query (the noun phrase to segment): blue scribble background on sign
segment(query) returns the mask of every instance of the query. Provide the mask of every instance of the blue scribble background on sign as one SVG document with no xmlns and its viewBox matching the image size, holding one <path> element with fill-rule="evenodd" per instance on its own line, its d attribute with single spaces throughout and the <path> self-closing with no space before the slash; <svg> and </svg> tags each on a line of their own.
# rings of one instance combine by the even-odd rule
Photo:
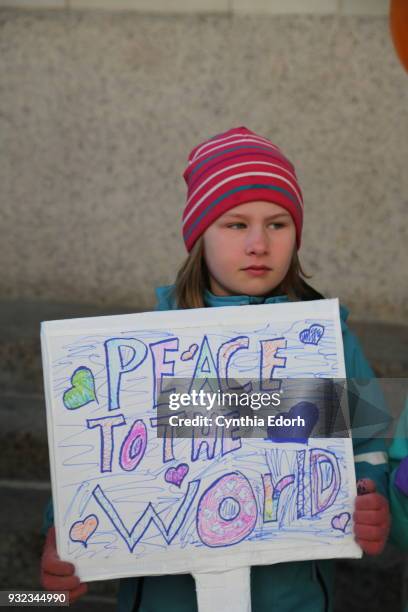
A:
<svg viewBox="0 0 408 612">
<path fill-rule="evenodd" d="M 243 378 L 259 380 L 263 367 L 273 362 L 273 378 L 340 378 L 334 323 L 329 320 L 302 319 L 291 323 L 248 324 L 235 329 L 211 327 L 200 333 L 183 330 L 180 334 L 155 330 L 124 330 L 114 335 L 94 334 L 78 337 L 51 338 L 53 394 L 56 414 L 58 477 L 64 494 L 63 522 L 67 532 L 67 546 L 74 558 L 115 559 L 117 554 L 131 554 L 132 558 L 143 559 L 169 547 L 176 549 L 234 548 L 245 542 L 295 543 L 300 541 L 330 543 L 351 537 L 351 525 L 346 516 L 349 509 L 345 440 L 310 440 L 303 434 L 290 441 L 245 438 L 227 443 L 220 433 L 214 438 L 207 438 L 200 432 L 192 439 L 157 438 L 157 412 L 151 381 L 162 375 L 162 386 L 171 389 L 172 378 L 188 379 L 195 373 L 205 383 L 205 374 L 216 376 L 227 367 L 230 380 Z M 73 375 L 81 369 L 92 373 L 96 401 L 85 402 L 79 410 L 67 410 L 63 395 L 72 387 Z M 107 362 L 106 343 L 113 338 L 124 341 L 115 364 L 129 369 L 118 376 Z M 76 526 L 77 533 L 89 516 L 96 516 L 97 527 L 86 540 L 86 546 L 69 538 L 69 530 Z M 136 351 L 127 343 L 130 337 L 144 344 L 146 351 L 140 365 L 131 370 Z M 277 338 L 282 345 L 271 355 L 267 343 Z M 117 388 L 111 389 L 114 380 L 119 381 Z"/>
</svg>

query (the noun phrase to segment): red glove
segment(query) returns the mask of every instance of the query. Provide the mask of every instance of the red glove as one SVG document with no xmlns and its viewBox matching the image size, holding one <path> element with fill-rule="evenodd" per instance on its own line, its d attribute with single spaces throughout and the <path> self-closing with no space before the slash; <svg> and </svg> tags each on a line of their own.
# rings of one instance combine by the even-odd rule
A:
<svg viewBox="0 0 408 612">
<path fill-rule="evenodd" d="M 355 539 L 365 553 L 372 555 L 377 555 L 381 553 L 386 543 L 390 528 L 390 514 L 388 501 L 384 496 L 376 492 L 376 486 L 374 481 L 370 479 L 362 479 L 357 482 L 358 495 L 355 502 L 355 511 L 353 515 Z"/>
<path fill-rule="evenodd" d="M 56 550 L 55 527 L 53 526 L 48 529 L 41 561 L 41 584 L 44 589 L 51 591 L 69 591 L 69 604 L 73 603 L 88 591 L 88 587 L 87 583 L 81 583 L 79 578 L 75 574 L 75 568 L 73 564 L 61 560 L 58 555 Z"/>
</svg>

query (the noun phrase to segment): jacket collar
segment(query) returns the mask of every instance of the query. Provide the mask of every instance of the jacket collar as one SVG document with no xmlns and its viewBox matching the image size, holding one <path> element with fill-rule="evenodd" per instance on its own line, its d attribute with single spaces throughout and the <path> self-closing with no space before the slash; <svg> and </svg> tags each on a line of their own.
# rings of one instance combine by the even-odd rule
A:
<svg viewBox="0 0 408 612">
<path fill-rule="evenodd" d="M 230 296 L 218 296 L 212 293 L 208 290 L 205 290 L 204 295 L 204 301 L 205 305 L 211 307 L 241 305 L 264 304 L 275 303 L 288 302 L 288 296 L 284 295 L 268 297 L 268 298 L 261 296 L 236 295 Z"/>
<path fill-rule="evenodd" d="M 204 304 L 208 307 L 260 304 L 278 303 L 289 302 L 287 295 L 274 296 L 266 298 L 259 296 L 236 295 L 232 296 L 219 296 L 215 295 L 208 290 L 204 291 Z M 156 310 L 173 310 L 177 309 L 173 294 L 174 284 L 162 286 L 156 288 L 156 295 L 158 302 L 156 306 Z M 349 310 L 344 306 L 340 304 L 340 317 L 342 332 L 347 328 L 346 323 L 349 314 Z"/>
</svg>

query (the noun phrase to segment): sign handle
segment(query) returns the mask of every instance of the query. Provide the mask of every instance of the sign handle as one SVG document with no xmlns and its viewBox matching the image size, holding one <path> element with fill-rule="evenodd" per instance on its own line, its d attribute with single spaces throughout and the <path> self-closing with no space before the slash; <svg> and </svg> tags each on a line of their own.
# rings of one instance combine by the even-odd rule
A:
<svg viewBox="0 0 408 612">
<path fill-rule="evenodd" d="M 250 567 L 243 567 L 236 569 L 228 570 L 223 572 L 201 573 L 197 573 L 193 574 L 195 579 L 199 612 L 211 612 L 215 609 L 223 610 L 223 612 L 251 612 L 250 571 Z"/>
</svg>

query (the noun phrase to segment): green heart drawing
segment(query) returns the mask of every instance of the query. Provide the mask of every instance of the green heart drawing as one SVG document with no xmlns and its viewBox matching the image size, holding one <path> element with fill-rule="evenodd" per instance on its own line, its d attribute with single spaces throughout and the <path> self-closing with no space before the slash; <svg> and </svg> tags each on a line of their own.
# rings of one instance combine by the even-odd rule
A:
<svg viewBox="0 0 408 612">
<path fill-rule="evenodd" d="M 77 409 L 95 400 L 97 400 L 95 392 L 94 376 L 92 372 L 89 368 L 81 366 L 82 367 L 77 368 L 71 377 L 71 382 L 72 386 L 64 392 L 63 398 L 63 402 L 66 408 L 70 410 Z"/>
</svg>

